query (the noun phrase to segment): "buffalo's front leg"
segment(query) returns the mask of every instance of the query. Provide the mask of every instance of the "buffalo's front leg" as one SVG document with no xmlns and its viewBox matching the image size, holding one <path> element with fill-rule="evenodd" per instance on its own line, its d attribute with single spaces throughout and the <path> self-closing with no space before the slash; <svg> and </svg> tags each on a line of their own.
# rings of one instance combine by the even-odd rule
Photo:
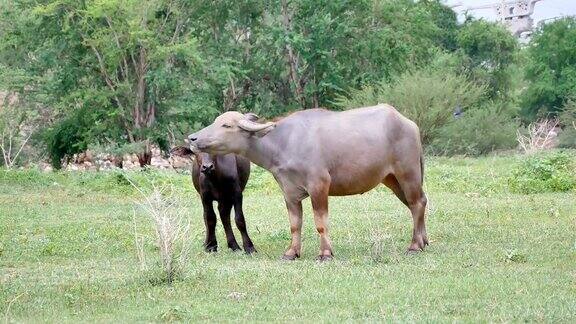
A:
<svg viewBox="0 0 576 324">
<path fill-rule="evenodd" d="M 206 252 L 217 252 L 217 241 L 215 231 L 216 224 L 217 220 L 216 215 L 213 208 L 213 200 L 209 198 L 204 198 L 202 199 L 204 214 L 204 219 L 206 231 L 206 235 L 205 239 L 204 246 Z"/>
<path fill-rule="evenodd" d="M 220 214 L 220 218 L 222 222 L 227 240 L 228 247 L 234 251 L 241 250 L 235 238 L 231 225 L 230 216 L 232 207 L 232 203 L 227 201 L 220 201 L 218 205 L 219 212 Z"/>
<path fill-rule="evenodd" d="M 243 212 L 242 205 L 243 197 L 241 193 L 236 196 L 234 204 L 235 217 L 235 221 L 236 225 L 242 236 L 243 246 L 245 253 L 250 254 L 257 251 L 256 250 L 248 234 L 245 220 Z"/>
<path fill-rule="evenodd" d="M 328 223 L 328 196 L 330 183 L 328 179 L 327 180 L 319 181 L 313 184 L 310 193 L 314 216 L 315 225 L 320 237 L 320 251 L 317 260 L 322 261 L 327 261 L 333 259 L 333 252 L 329 236 Z"/>
<path fill-rule="evenodd" d="M 288 211 L 290 223 L 291 237 L 291 243 L 289 248 L 284 254 L 282 258 L 284 260 L 294 260 L 300 256 L 301 252 L 301 241 L 302 219 L 302 206 L 301 199 L 291 199 L 285 198 L 286 204 Z"/>
</svg>

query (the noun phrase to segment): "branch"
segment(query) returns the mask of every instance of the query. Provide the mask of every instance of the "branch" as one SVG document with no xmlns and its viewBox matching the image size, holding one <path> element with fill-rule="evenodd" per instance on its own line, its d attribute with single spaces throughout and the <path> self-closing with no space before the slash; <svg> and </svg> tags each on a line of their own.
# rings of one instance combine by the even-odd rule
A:
<svg viewBox="0 0 576 324">
<path fill-rule="evenodd" d="M 2 134 L 0 148 L 2 151 L 2 153 L 4 161 L 5 166 L 9 167 L 9 161 L 8 161 L 5 149 L 5 135 L 6 137 L 5 129 L 3 129 L 2 132 Z"/>
<path fill-rule="evenodd" d="M 115 41 L 118 48 L 121 52 L 123 51 L 121 46 L 120 43 L 118 35 L 114 29 L 112 25 L 111 21 L 108 16 L 105 16 L 106 20 L 111 30 L 114 35 Z M 125 55 L 122 55 L 122 59 L 124 66 L 121 65 L 121 70 L 125 80 L 127 80 L 129 76 L 128 75 L 128 66 L 127 61 Z"/>
<path fill-rule="evenodd" d="M 7 156 L 9 164 L 10 168 L 12 164 L 12 157 L 11 159 L 12 151 L 13 134 L 13 130 L 10 130 L 8 134 L 9 134 L 8 140 L 8 144 L 9 146 Z"/>
<path fill-rule="evenodd" d="M 14 163 L 17 159 L 22 150 L 29 140 L 33 134 L 33 133 L 36 128 L 35 126 L 30 132 L 30 133 L 22 143 L 19 149 L 12 159 L 12 163 Z"/>
<path fill-rule="evenodd" d="M 96 56 L 98 60 L 101 73 L 107 85 L 114 95 L 114 99 L 118 106 L 119 107 L 124 110 L 124 108 L 121 102 L 116 93 L 116 89 L 113 83 L 106 70 L 106 67 L 103 59 L 101 55 L 94 45 L 93 44 L 89 44 L 90 48 L 92 49 Z M 82 37 L 86 40 L 87 40 L 83 35 Z"/>
<path fill-rule="evenodd" d="M 299 57 L 295 55 L 292 47 L 287 41 L 285 46 L 287 53 L 287 59 L 289 66 L 290 70 L 289 72 L 290 78 L 295 88 L 295 94 L 297 100 L 304 109 L 305 107 L 305 100 L 303 94 L 302 79 L 298 75 L 298 67 Z M 287 35 L 292 31 L 291 20 L 288 11 L 288 5 L 286 0 L 282 0 L 282 9 L 281 7 L 284 28 Z"/>
</svg>

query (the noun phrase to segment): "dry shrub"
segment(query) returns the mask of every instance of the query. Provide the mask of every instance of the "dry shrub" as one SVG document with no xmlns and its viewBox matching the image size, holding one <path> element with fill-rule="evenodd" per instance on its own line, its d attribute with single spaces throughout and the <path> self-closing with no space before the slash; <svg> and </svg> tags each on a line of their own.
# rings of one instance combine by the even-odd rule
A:
<svg viewBox="0 0 576 324">
<path fill-rule="evenodd" d="M 517 140 L 522 151 L 527 154 L 530 154 L 549 149 L 554 148 L 557 136 L 556 129 L 559 123 L 559 119 L 542 119 L 529 125 L 527 129 L 527 134 L 523 134 L 519 131 L 517 131 Z"/>
<path fill-rule="evenodd" d="M 189 257 L 191 247 L 190 236 L 191 225 L 188 216 L 188 209 L 189 205 L 188 200 L 181 199 L 172 186 L 166 185 L 162 187 L 152 186 L 151 192 L 147 194 L 140 188 L 131 182 L 141 195 L 143 199 L 136 202 L 134 209 L 134 233 L 137 256 L 141 269 L 147 272 L 150 268 L 144 247 L 148 237 L 143 235 L 139 234 L 137 223 L 138 214 L 145 214 L 152 225 L 154 229 L 156 244 L 158 248 L 158 259 L 162 275 L 161 281 L 171 284 L 177 276 L 182 273 Z"/>
</svg>

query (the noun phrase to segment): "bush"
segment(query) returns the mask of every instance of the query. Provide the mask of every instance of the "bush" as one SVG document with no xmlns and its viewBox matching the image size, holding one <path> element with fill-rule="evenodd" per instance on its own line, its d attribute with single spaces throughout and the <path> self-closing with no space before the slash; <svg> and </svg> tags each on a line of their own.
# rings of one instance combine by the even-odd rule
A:
<svg viewBox="0 0 576 324">
<path fill-rule="evenodd" d="M 518 167 L 513 172 L 509 180 L 509 185 L 512 192 L 528 194 L 534 193 L 553 192 L 564 192 L 576 189 L 576 162 L 573 154 L 565 152 L 556 152 L 549 154 L 532 156 L 527 159 Z"/>
<path fill-rule="evenodd" d="M 516 131 L 519 126 L 519 122 L 512 117 L 506 109 L 499 105 L 491 105 L 488 107 L 474 108 L 465 112 L 461 118 L 454 120 L 444 127 L 439 130 L 438 135 L 427 149 L 427 151 L 435 155 L 464 155 L 475 156 L 487 154 L 495 150 L 510 149 L 516 147 Z"/>
<path fill-rule="evenodd" d="M 344 109 L 375 105 L 379 103 L 387 103 L 393 106 L 404 115 L 412 120 L 419 126 L 424 143 L 430 143 L 437 134 L 439 130 L 452 120 L 453 112 L 456 107 L 468 108 L 476 105 L 485 94 L 486 88 L 475 84 L 467 80 L 466 77 L 455 72 L 448 57 L 440 56 L 432 66 L 419 70 L 406 72 L 398 77 L 392 82 L 383 81 L 375 85 L 367 86 L 362 89 L 353 91 L 345 98 L 339 98 L 335 104 Z M 444 60 L 445 65 L 440 64 L 439 60 Z"/>
<path fill-rule="evenodd" d="M 142 201 L 138 202 L 134 209 L 134 238 L 138 261 L 143 272 L 153 274 L 149 281 L 156 283 L 165 283 L 170 284 L 182 274 L 189 260 L 191 249 L 191 241 L 190 237 L 191 223 L 188 216 L 191 199 L 183 199 L 174 186 L 158 187 L 154 185 L 150 193 L 146 188 L 139 187 L 132 183 L 134 187 L 142 196 Z M 158 251 L 155 264 L 160 266 L 153 266 L 148 260 L 145 247 L 150 238 L 139 233 L 137 222 L 137 214 L 145 214 L 154 228 L 156 244 Z"/>
<path fill-rule="evenodd" d="M 562 132 L 559 135 L 558 142 L 559 140 L 559 147 L 564 148 L 576 148 L 576 99 L 568 99 L 559 115 L 559 120 L 563 128 Z"/>
</svg>

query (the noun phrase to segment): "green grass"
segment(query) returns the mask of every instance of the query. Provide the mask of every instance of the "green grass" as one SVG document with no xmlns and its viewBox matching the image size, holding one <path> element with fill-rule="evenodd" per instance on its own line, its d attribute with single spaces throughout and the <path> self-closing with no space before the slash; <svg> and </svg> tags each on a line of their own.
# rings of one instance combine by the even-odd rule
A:
<svg viewBox="0 0 576 324">
<path fill-rule="evenodd" d="M 426 188 L 430 202 L 428 229 L 431 246 L 416 257 L 403 254 L 410 241 L 411 219 L 407 209 L 384 187 L 359 196 L 330 198 L 331 235 L 336 257 L 332 263 L 314 262 L 318 247 L 309 202 L 305 203 L 304 248 L 302 258 L 293 263 L 278 260 L 289 242 L 288 220 L 282 197 L 272 178 L 263 170 L 255 169 L 244 201 L 249 231 L 259 253 L 253 257 L 227 251 L 222 228 L 218 226 L 219 252 L 213 255 L 202 252 L 204 229 L 200 206 L 188 175 L 155 171 L 126 173 L 42 173 L 31 171 L 0 171 L 0 321 L 16 322 L 219 321 L 333 321 L 350 320 L 503 322 L 514 321 L 576 322 L 576 192 L 515 195 L 509 192 L 507 179 L 523 157 L 490 157 L 478 159 L 441 158 L 427 159 Z M 137 195 L 126 181 L 125 176 L 145 187 L 151 182 L 174 184 L 192 202 L 189 213 L 193 226 L 193 252 L 182 276 L 171 285 L 153 283 L 152 274 L 139 271 L 134 244 L 132 210 Z M 152 233 L 148 220 L 143 216 L 138 219 L 138 227 Z M 146 253 L 150 259 L 157 253 L 152 240 L 146 244 Z"/>
</svg>

